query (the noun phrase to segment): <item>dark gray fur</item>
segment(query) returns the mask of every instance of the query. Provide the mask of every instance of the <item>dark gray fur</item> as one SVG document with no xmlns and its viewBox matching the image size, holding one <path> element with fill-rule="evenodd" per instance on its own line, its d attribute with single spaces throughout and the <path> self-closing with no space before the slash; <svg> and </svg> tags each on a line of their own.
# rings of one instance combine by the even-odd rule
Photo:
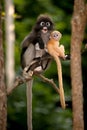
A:
<svg viewBox="0 0 87 130">
<path fill-rule="evenodd" d="M 40 15 L 37 19 L 35 26 L 33 27 L 31 33 L 26 37 L 25 38 L 22 43 L 21 45 L 22 49 L 21 54 L 21 63 L 23 70 L 26 66 L 30 66 L 33 61 L 39 58 L 39 61 L 42 56 L 46 54 L 45 48 L 47 41 L 48 43 L 50 33 L 53 29 L 54 25 L 51 19 L 48 15 Z M 40 31 L 44 28 L 41 26 L 40 27 L 40 23 L 43 21 L 44 22 L 50 22 L 50 26 L 48 27 L 47 28 L 48 32 L 47 30 L 47 33 L 42 33 L 42 31 Z M 44 66 L 45 70 L 47 68 L 48 60 L 44 61 L 43 63 L 40 63 Z M 38 49 L 36 48 L 36 44 L 38 44 Z M 44 26 L 46 26 L 45 24 Z M 43 70 L 43 67 L 42 68 Z"/>
</svg>

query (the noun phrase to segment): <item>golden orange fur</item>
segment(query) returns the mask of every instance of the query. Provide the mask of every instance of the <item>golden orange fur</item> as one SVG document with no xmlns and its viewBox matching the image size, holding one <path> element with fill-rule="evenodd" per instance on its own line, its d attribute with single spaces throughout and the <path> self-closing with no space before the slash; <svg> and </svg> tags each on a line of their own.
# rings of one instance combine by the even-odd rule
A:
<svg viewBox="0 0 87 130">
<path fill-rule="evenodd" d="M 65 103 L 64 91 L 63 86 L 62 75 L 62 71 L 61 62 L 59 57 L 64 58 L 65 58 L 65 53 L 64 46 L 62 45 L 59 46 L 59 41 L 62 35 L 61 34 L 59 31 L 53 31 L 50 36 L 50 39 L 47 44 L 47 49 L 49 54 L 53 57 L 56 62 L 57 66 L 58 74 L 59 80 L 58 78 L 59 82 L 60 96 L 60 100 L 62 108 L 65 109 L 66 106 Z"/>
</svg>

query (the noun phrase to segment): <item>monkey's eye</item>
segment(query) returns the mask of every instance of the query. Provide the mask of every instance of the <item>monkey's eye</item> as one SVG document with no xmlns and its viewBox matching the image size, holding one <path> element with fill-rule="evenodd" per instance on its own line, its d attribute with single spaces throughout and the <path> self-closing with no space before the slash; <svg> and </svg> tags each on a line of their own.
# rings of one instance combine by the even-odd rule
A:
<svg viewBox="0 0 87 130">
<path fill-rule="evenodd" d="M 59 36 L 58 35 L 58 34 L 54 34 L 54 38 Z"/>
<path fill-rule="evenodd" d="M 46 22 L 46 26 L 50 27 L 48 26 L 50 26 L 50 22 Z"/>
<path fill-rule="evenodd" d="M 40 25 L 43 26 L 45 25 L 45 22 L 41 22 Z"/>
</svg>

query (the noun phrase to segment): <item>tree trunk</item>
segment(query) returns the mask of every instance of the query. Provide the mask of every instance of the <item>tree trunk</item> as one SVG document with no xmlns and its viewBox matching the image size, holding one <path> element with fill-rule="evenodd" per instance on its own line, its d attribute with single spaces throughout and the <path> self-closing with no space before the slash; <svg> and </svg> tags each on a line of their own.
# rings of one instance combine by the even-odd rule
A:
<svg viewBox="0 0 87 130">
<path fill-rule="evenodd" d="M 14 66 L 14 43 L 15 39 L 14 28 L 14 16 L 13 18 L 14 14 L 14 10 L 13 1 L 11 0 L 5 0 L 5 11 L 6 15 L 5 24 L 6 38 L 6 75 L 7 83 L 7 87 L 12 87 L 12 86 L 14 79 L 15 75 Z"/>
<path fill-rule="evenodd" d="M 82 78 L 81 61 L 81 47 L 83 39 L 84 33 L 86 22 L 86 15 L 85 4 L 84 0 L 75 0 L 74 3 L 74 11 L 72 21 L 72 28 L 71 45 L 71 75 L 72 91 L 72 98 L 73 114 L 73 130 L 84 130 L 84 126 L 83 113 L 83 87 Z"/>
<path fill-rule="evenodd" d="M 0 5 L 0 130 L 6 130 L 6 126 L 7 116 L 7 112 L 6 108 L 7 110 L 6 101 L 6 90 L 4 82 L 4 58 L 3 53 L 2 40 L 2 36 L 1 21 L 1 2 Z"/>
</svg>

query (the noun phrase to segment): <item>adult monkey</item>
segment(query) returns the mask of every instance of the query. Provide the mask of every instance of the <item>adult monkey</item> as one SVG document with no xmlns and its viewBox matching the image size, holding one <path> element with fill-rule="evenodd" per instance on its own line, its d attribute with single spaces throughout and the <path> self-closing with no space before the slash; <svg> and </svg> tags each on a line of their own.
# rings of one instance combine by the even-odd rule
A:
<svg viewBox="0 0 87 130">
<path fill-rule="evenodd" d="M 46 43 L 48 42 L 50 34 L 54 27 L 54 25 L 51 19 L 48 15 L 40 15 L 37 19 L 35 26 L 32 29 L 32 30 L 28 36 L 26 37 L 25 38 L 22 43 L 22 47 L 21 58 L 21 63 L 23 70 L 26 66 L 30 66 L 31 62 L 32 62 L 36 59 L 41 57 L 46 54 L 45 47 L 46 47 Z M 43 63 L 43 67 L 40 68 L 43 69 L 39 71 L 42 71 L 44 68 L 45 70 L 47 65 L 47 61 L 46 61 Z"/>
<path fill-rule="evenodd" d="M 30 71 L 29 69 L 29 65 L 30 67 L 31 65 L 35 60 L 39 59 L 40 62 L 40 58 L 46 55 L 45 46 L 46 48 L 46 43 L 47 43 L 49 39 L 50 33 L 53 29 L 54 25 L 51 19 L 48 15 L 40 15 L 37 19 L 35 26 L 33 27 L 31 33 L 26 37 L 25 38 L 22 43 L 21 59 L 21 63 L 23 70 L 24 75 L 29 74 L 26 72 Z M 32 130 L 32 84 L 33 80 L 31 78 L 31 80 L 27 82 L 27 106 L 28 122 L 28 129 L 31 130 Z M 41 66 L 38 68 L 35 69 L 39 72 L 40 72 L 44 71 L 47 67 L 49 63 L 49 60 L 45 60 L 41 62 Z"/>
</svg>

